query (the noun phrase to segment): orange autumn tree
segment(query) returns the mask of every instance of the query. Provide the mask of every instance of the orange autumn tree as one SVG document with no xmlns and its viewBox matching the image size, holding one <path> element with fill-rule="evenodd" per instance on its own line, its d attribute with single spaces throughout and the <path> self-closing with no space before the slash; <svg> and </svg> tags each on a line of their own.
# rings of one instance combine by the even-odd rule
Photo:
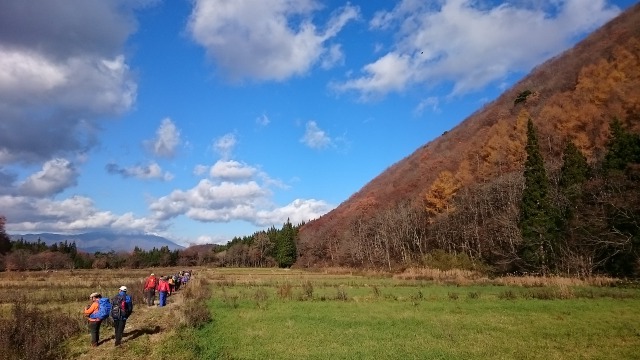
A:
<svg viewBox="0 0 640 360">
<path fill-rule="evenodd" d="M 440 214 L 447 213 L 454 210 L 451 200 L 460 187 L 460 183 L 459 182 L 450 171 L 446 171 L 441 172 L 431 186 L 428 192 L 424 196 L 425 209 L 430 219 L 431 219 Z"/>
</svg>

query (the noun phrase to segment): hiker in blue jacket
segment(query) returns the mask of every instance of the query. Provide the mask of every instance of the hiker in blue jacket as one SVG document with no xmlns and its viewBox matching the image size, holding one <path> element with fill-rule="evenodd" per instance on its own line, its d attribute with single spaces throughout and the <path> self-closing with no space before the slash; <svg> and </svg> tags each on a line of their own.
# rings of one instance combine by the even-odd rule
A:
<svg viewBox="0 0 640 360">
<path fill-rule="evenodd" d="M 114 322 L 115 334 L 115 346 L 120 346 L 124 330 L 126 321 L 133 311 L 133 305 L 131 297 L 127 293 L 127 286 L 120 286 L 118 295 L 117 295 L 111 299 L 112 310 L 111 311 L 111 315 Z"/>
</svg>

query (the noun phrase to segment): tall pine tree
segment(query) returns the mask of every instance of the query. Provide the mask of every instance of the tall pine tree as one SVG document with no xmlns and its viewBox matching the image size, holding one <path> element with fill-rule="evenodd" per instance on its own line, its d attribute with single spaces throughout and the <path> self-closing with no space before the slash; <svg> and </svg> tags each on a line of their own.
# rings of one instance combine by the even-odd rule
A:
<svg viewBox="0 0 640 360">
<path fill-rule="evenodd" d="M 4 216 L 0 215 L 0 254 L 3 255 L 7 253 L 11 250 L 12 245 L 9 237 L 6 233 L 5 229 L 6 219 Z"/>
<path fill-rule="evenodd" d="M 525 184 L 522 199 L 519 226 L 524 240 L 520 250 L 520 256 L 524 263 L 525 269 L 538 272 L 546 273 L 553 267 L 555 246 L 553 240 L 555 231 L 553 210 L 549 200 L 550 185 L 544 165 L 544 161 L 540 151 L 536 131 L 530 118 L 527 124 L 527 143 L 525 148 L 527 155 L 524 172 L 524 178 Z"/>
<path fill-rule="evenodd" d="M 563 158 L 563 164 L 561 170 L 559 185 L 562 192 L 571 203 L 575 202 L 576 198 L 580 195 L 582 184 L 588 179 L 590 170 L 586 158 L 575 145 L 572 141 L 569 141 L 564 149 Z"/>
<path fill-rule="evenodd" d="M 621 123 L 618 119 L 614 119 L 610 125 L 610 134 L 605 157 L 603 165 L 603 169 L 607 172 L 614 170 L 625 170 L 628 164 L 633 163 L 640 163 L 640 136 L 632 133 L 623 128 Z"/>
<path fill-rule="evenodd" d="M 297 258 L 296 240 L 297 236 L 297 228 L 294 228 L 288 218 L 287 221 L 282 228 L 277 234 L 276 241 L 276 260 L 280 268 L 291 267 L 295 262 Z"/>
</svg>

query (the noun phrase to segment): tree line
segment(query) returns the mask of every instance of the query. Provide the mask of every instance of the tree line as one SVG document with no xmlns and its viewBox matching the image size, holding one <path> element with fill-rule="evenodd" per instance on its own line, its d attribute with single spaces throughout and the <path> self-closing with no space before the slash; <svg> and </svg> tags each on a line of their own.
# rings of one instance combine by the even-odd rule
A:
<svg viewBox="0 0 640 360">
<path fill-rule="evenodd" d="M 48 245 L 40 239 L 30 242 L 20 239 L 12 241 L 5 231 L 6 219 L 0 215 L 0 271 L 5 270 L 10 271 L 103 268 L 138 268 L 180 266 L 197 266 L 201 265 L 239 267 L 291 267 L 297 259 L 296 241 L 298 230 L 304 223 L 297 225 L 291 224 L 289 220 L 279 229 L 272 227 L 265 231 L 259 231 L 250 236 L 236 237 L 224 245 L 199 245 L 180 250 L 171 250 L 166 246 L 146 250 L 136 247 L 130 252 L 118 252 L 114 251 L 89 253 L 78 250 L 74 241 L 64 241 Z"/>
</svg>

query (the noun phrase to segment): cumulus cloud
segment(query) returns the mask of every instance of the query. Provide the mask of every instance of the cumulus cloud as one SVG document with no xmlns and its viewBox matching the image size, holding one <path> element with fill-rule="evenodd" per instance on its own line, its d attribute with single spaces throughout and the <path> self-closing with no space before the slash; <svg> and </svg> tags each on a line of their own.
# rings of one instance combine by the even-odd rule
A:
<svg viewBox="0 0 640 360">
<path fill-rule="evenodd" d="M 257 223 L 264 226 L 274 224 L 284 224 L 288 219 L 291 223 L 296 224 L 313 219 L 315 219 L 325 214 L 333 208 L 332 206 L 321 200 L 309 199 L 297 199 L 292 202 L 282 207 L 270 210 L 262 210 L 257 213 Z"/>
<path fill-rule="evenodd" d="M 45 163 L 41 171 L 31 175 L 23 182 L 19 186 L 19 193 L 26 196 L 39 197 L 51 196 L 58 193 L 71 186 L 76 185 L 77 181 L 78 173 L 76 169 L 70 161 L 62 158 L 56 158 Z"/>
<path fill-rule="evenodd" d="M 359 9 L 349 4 L 333 13 L 327 23 L 322 25 L 320 31 L 312 21 L 313 12 L 321 10 L 321 2 L 314 0 L 238 0 L 230 2 L 225 0 L 195 0 L 195 5 L 188 24 L 188 30 L 195 41 L 204 47 L 209 57 L 232 79 L 284 80 L 296 75 L 303 75 L 317 62 L 325 57 L 336 56 L 325 43 L 335 37 L 348 22 L 358 17 Z"/>
<path fill-rule="evenodd" d="M 175 190 L 169 195 L 156 200 L 149 206 L 156 219 L 164 221 L 182 215 L 197 221 L 208 222 L 227 222 L 235 220 L 243 220 L 258 226 L 282 225 L 288 218 L 293 222 L 307 221 L 318 217 L 331 210 L 332 206 L 323 201 L 298 199 L 283 207 L 277 207 L 270 203 L 268 199 L 270 192 L 254 181 L 239 183 L 226 182 L 216 183 L 209 180 L 203 179 L 193 188 L 185 191 Z"/>
<path fill-rule="evenodd" d="M 161 157 L 174 157 L 177 147 L 180 143 L 180 132 L 170 118 L 166 118 L 162 120 L 160 127 L 157 130 L 155 139 L 151 140 L 145 142 L 145 146 L 156 156 Z"/>
<path fill-rule="evenodd" d="M 340 92 L 355 91 L 365 100 L 385 95 L 390 92 L 398 92 L 415 85 L 451 84 L 451 94 L 459 94 L 479 89 L 493 82 L 501 80 L 513 72 L 524 72 L 566 48 L 580 35 L 591 31 L 618 14 L 620 10 L 607 4 L 606 0 L 573 0 L 532 2 L 524 1 L 510 1 L 496 4 L 485 1 L 459 0 L 444 0 L 437 4 L 412 0 L 402 0 L 393 10 L 378 12 L 370 22 L 370 28 L 379 31 L 394 31 L 398 40 L 393 49 L 375 61 L 364 66 L 361 74 L 340 83 L 335 83 L 331 86 Z"/>
<path fill-rule="evenodd" d="M 137 87 L 123 53 L 123 47 L 127 38 L 137 29 L 133 13 L 134 8 L 141 5 L 144 1 L 56 0 L 39 3 L 16 0 L 0 1 L 0 116 L 3 120 L 0 124 L 0 164 L 45 162 L 52 157 L 85 151 L 97 143 L 98 119 L 119 114 L 131 108 L 136 99 Z"/>
<path fill-rule="evenodd" d="M 228 221 L 233 218 L 242 218 L 249 215 L 250 211 L 260 199 L 267 195 L 268 191 L 262 188 L 254 181 L 250 181 L 242 183 L 234 183 L 225 181 L 218 183 L 213 182 L 207 179 L 203 179 L 193 188 L 185 191 L 181 190 L 174 190 L 170 195 L 162 197 L 153 202 L 149 208 L 153 211 L 156 218 L 165 220 L 183 214 L 193 219 L 203 221 Z"/>
<path fill-rule="evenodd" d="M 23 196 L 13 196 L 5 195 L 0 197 L 0 206 L 3 210 L 3 215 L 11 220 L 6 229 L 14 232 L 25 232 L 36 231 L 66 233 L 71 233 L 81 231 L 89 231 L 110 230 L 140 232 L 152 232 L 165 228 L 163 224 L 152 218 L 139 218 L 130 213 L 119 215 L 114 214 L 108 211 L 100 211 L 96 209 L 93 201 L 89 198 L 81 196 L 76 196 L 59 201 L 55 201 L 49 198 L 39 199 Z"/>
<path fill-rule="evenodd" d="M 307 121 L 306 128 L 304 136 L 299 140 L 309 147 L 315 149 L 322 149 L 327 147 L 331 145 L 333 140 L 328 136 L 324 130 L 320 129 L 315 121 Z"/>
<path fill-rule="evenodd" d="M 211 178 L 218 178 L 222 180 L 239 180 L 252 178 L 257 172 L 257 169 L 242 163 L 232 160 L 224 161 L 226 160 L 220 160 L 215 163 L 211 168 L 210 173 Z"/>
<path fill-rule="evenodd" d="M 111 174 L 118 174 L 125 178 L 133 177 L 134 178 L 144 180 L 159 179 L 165 181 L 171 181 L 175 176 L 169 172 L 165 172 L 157 163 L 153 162 L 147 165 L 139 165 L 123 168 L 113 162 L 106 165 L 107 172 Z"/>
<path fill-rule="evenodd" d="M 314 219 L 329 211 L 334 207 L 322 201 L 299 199 L 283 207 L 279 207 L 273 203 L 271 187 L 286 188 L 280 181 L 271 179 L 268 175 L 257 168 L 234 160 L 218 160 L 209 170 L 210 179 L 202 179 L 193 188 L 185 190 L 177 189 L 173 191 L 168 195 L 153 200 L 149 206 L 153 218 L 159 221 L 165 221 L 182 215 L 194 220 L 204 222 L 226 222 L 239 220 L 248 222 L 257 226 L 279 226 L 288 219 L 298 222 Z M 203 174 L 206 167 L 200 165 L 197 172 Z"/>
</svg>

